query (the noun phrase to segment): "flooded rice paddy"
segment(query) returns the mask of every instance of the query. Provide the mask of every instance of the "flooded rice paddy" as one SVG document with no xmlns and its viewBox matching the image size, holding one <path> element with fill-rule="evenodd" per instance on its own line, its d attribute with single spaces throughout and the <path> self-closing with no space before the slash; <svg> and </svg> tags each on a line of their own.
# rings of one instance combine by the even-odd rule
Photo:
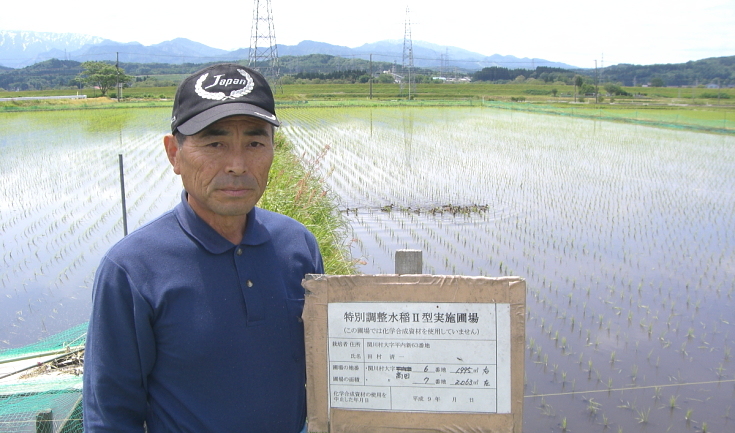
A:
<svg viewBox="0 0 735 433">
<path fill-rule="evenodd" d="M 123 236 L 118 154 L 124 155 L 129 230 L 136 228 L 170 208 L 179 200 L 180 182 L 167 165 L 161 138 L 166 130 L 167 110 L 86 110 L 55 112 L 7 113 L 0 115 L 0 276 L 0 350 L 24 345 L 88 321 L 91 307 L 91 291 L 95 269 L 105 251 Z"/>
<path fill-rule="evenodd" d="M 526 365 L 524 426 L 527 431 L 723 432 L 735 429 L 735 365 L 732 359 L 735 317 L 735 138 L 479 108 L 282 109 L 283 129 L 300 153 L 321 171 L 352 227 L 351 249 L 363 273 L 393 273 L 393 252 L 402 247 L 423 249 L 425 273 L 499 276 L 518 275 L 527 279 Z M 167 131 L 168 109 L 143 109 L 9 114 L 0 114 L 0 348 L 18 347 L 88 320 L 93 273 L 101 256 L 122 234 L 117 154 L 124 153 L 129 228 L 139 227 L 179 201 L 180 183 L 168 166 L 160 137 Z"/>
<path fill-rule="evenodd" d="M 735 139 L 729 137 L 483 109 L 366 109 L 285 111 L 286 132 L 306 159 L 316 160 L 354 228 L 353 255 L 363 261 L 364 273 L 393 273 L 393 251 L 402 248 L 423 249 L 425 273 L 498 276 L 518 275 L 528 279 L 524 429 L 528 431 L 729 431 L 735 428 L 730 411 L 735 397 L 733 354 L 735 317 Z"/>
</svg>

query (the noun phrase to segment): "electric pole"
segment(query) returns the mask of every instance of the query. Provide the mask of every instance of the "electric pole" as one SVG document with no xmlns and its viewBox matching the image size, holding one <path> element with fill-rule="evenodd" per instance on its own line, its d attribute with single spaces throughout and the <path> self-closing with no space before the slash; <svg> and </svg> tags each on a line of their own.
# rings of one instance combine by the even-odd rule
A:
<svg viewBox="0 0 735 433">
<path fill-rule="evenodd" d="M 595 60 L 595 103 L 599 103 L 599 99 L 598 82 L 598 77 L 597 60 Z"/>
<path fill-rule="evenodd" d="M 119 81 L 119 52 L 116 52 L 116 66 L 115 64 L 116 70 L 116 90 L 117 102 L 120 102 L 120 98 L 121 88 Z"/>
<path fill-rule="evenodd" d="M 600 76 L 600 81 L 604 83 L 604 76 L 603 78 L 604 70 L 604 53 L 602 53 L 601 56 Z"/>
<path fill-rule="evenodd" d="M 372 56 L 372 52 L 370 55 L 370 68 L 369 87 L 369 99 L 372 99 L 373 83 L 373 71 Z"/>
</svg>

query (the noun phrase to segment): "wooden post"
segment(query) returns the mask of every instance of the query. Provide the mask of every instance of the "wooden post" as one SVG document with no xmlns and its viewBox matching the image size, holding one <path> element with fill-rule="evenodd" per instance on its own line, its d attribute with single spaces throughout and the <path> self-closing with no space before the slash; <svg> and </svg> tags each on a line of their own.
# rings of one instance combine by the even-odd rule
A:
<svg viewBox="0 0 735 433">
<path fill-rule="evenodd" d="M 46 409 L 39 412 L 36 417 L 36 433 L 52 433 L 53 429 L 53 414 L 51 409 Z"/>
<path fill-rule="evenodd" d="M 395 273 L 400 275 L 407 274 L 422 274 L 422 250 L 404 249 L 396 250 L 395 259 Z"/>
</svg>

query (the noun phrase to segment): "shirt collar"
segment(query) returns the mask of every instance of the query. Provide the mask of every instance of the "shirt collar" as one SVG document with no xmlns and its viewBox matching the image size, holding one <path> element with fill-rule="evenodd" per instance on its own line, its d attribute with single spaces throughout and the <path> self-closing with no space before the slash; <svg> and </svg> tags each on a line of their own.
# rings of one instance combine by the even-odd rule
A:
<svg viewBox="0 0 735 433">
<path fill-rule="evenodd" d="M 174 212 L 183 230 L 192 237 L 204 248 L 212 254 L 220 254 L 232 249 L 235 245 L 222 236 L 194 212 L 187 200 L 187 194 L 185 190 L 181 193 L 181 202 L 175 207 Z M 247 221 L 244 235 L 240 245 L 244 245 L 253 246 L 262 244 L 270 240 L 270 236 L 262 220 L 263 215 L 259 208 L 254 207 L 247 215 Z"/>
</svg>

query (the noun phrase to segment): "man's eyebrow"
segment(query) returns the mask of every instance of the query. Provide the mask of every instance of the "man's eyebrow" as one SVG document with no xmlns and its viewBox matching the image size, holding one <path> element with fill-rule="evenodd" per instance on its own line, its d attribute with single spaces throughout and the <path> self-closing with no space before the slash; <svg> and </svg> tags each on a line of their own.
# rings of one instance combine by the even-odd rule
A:
<svg viewBox="0 0 735 433">
<path fill-rule="evenodd" d="M 263 128 L 255 128 L 253 129 L 245 130 L 242 135 L 249 136 L 267 136 L 269 135 L 267 130 Z"/>
<path fill-rule="evenodd" d="M 223 129 L 215 127 L 207 127 L 199 133 L 200 138 L 203 138 L 215 136 L 227 136 L 231 134 L 225 129 Z"/>
</svg>

